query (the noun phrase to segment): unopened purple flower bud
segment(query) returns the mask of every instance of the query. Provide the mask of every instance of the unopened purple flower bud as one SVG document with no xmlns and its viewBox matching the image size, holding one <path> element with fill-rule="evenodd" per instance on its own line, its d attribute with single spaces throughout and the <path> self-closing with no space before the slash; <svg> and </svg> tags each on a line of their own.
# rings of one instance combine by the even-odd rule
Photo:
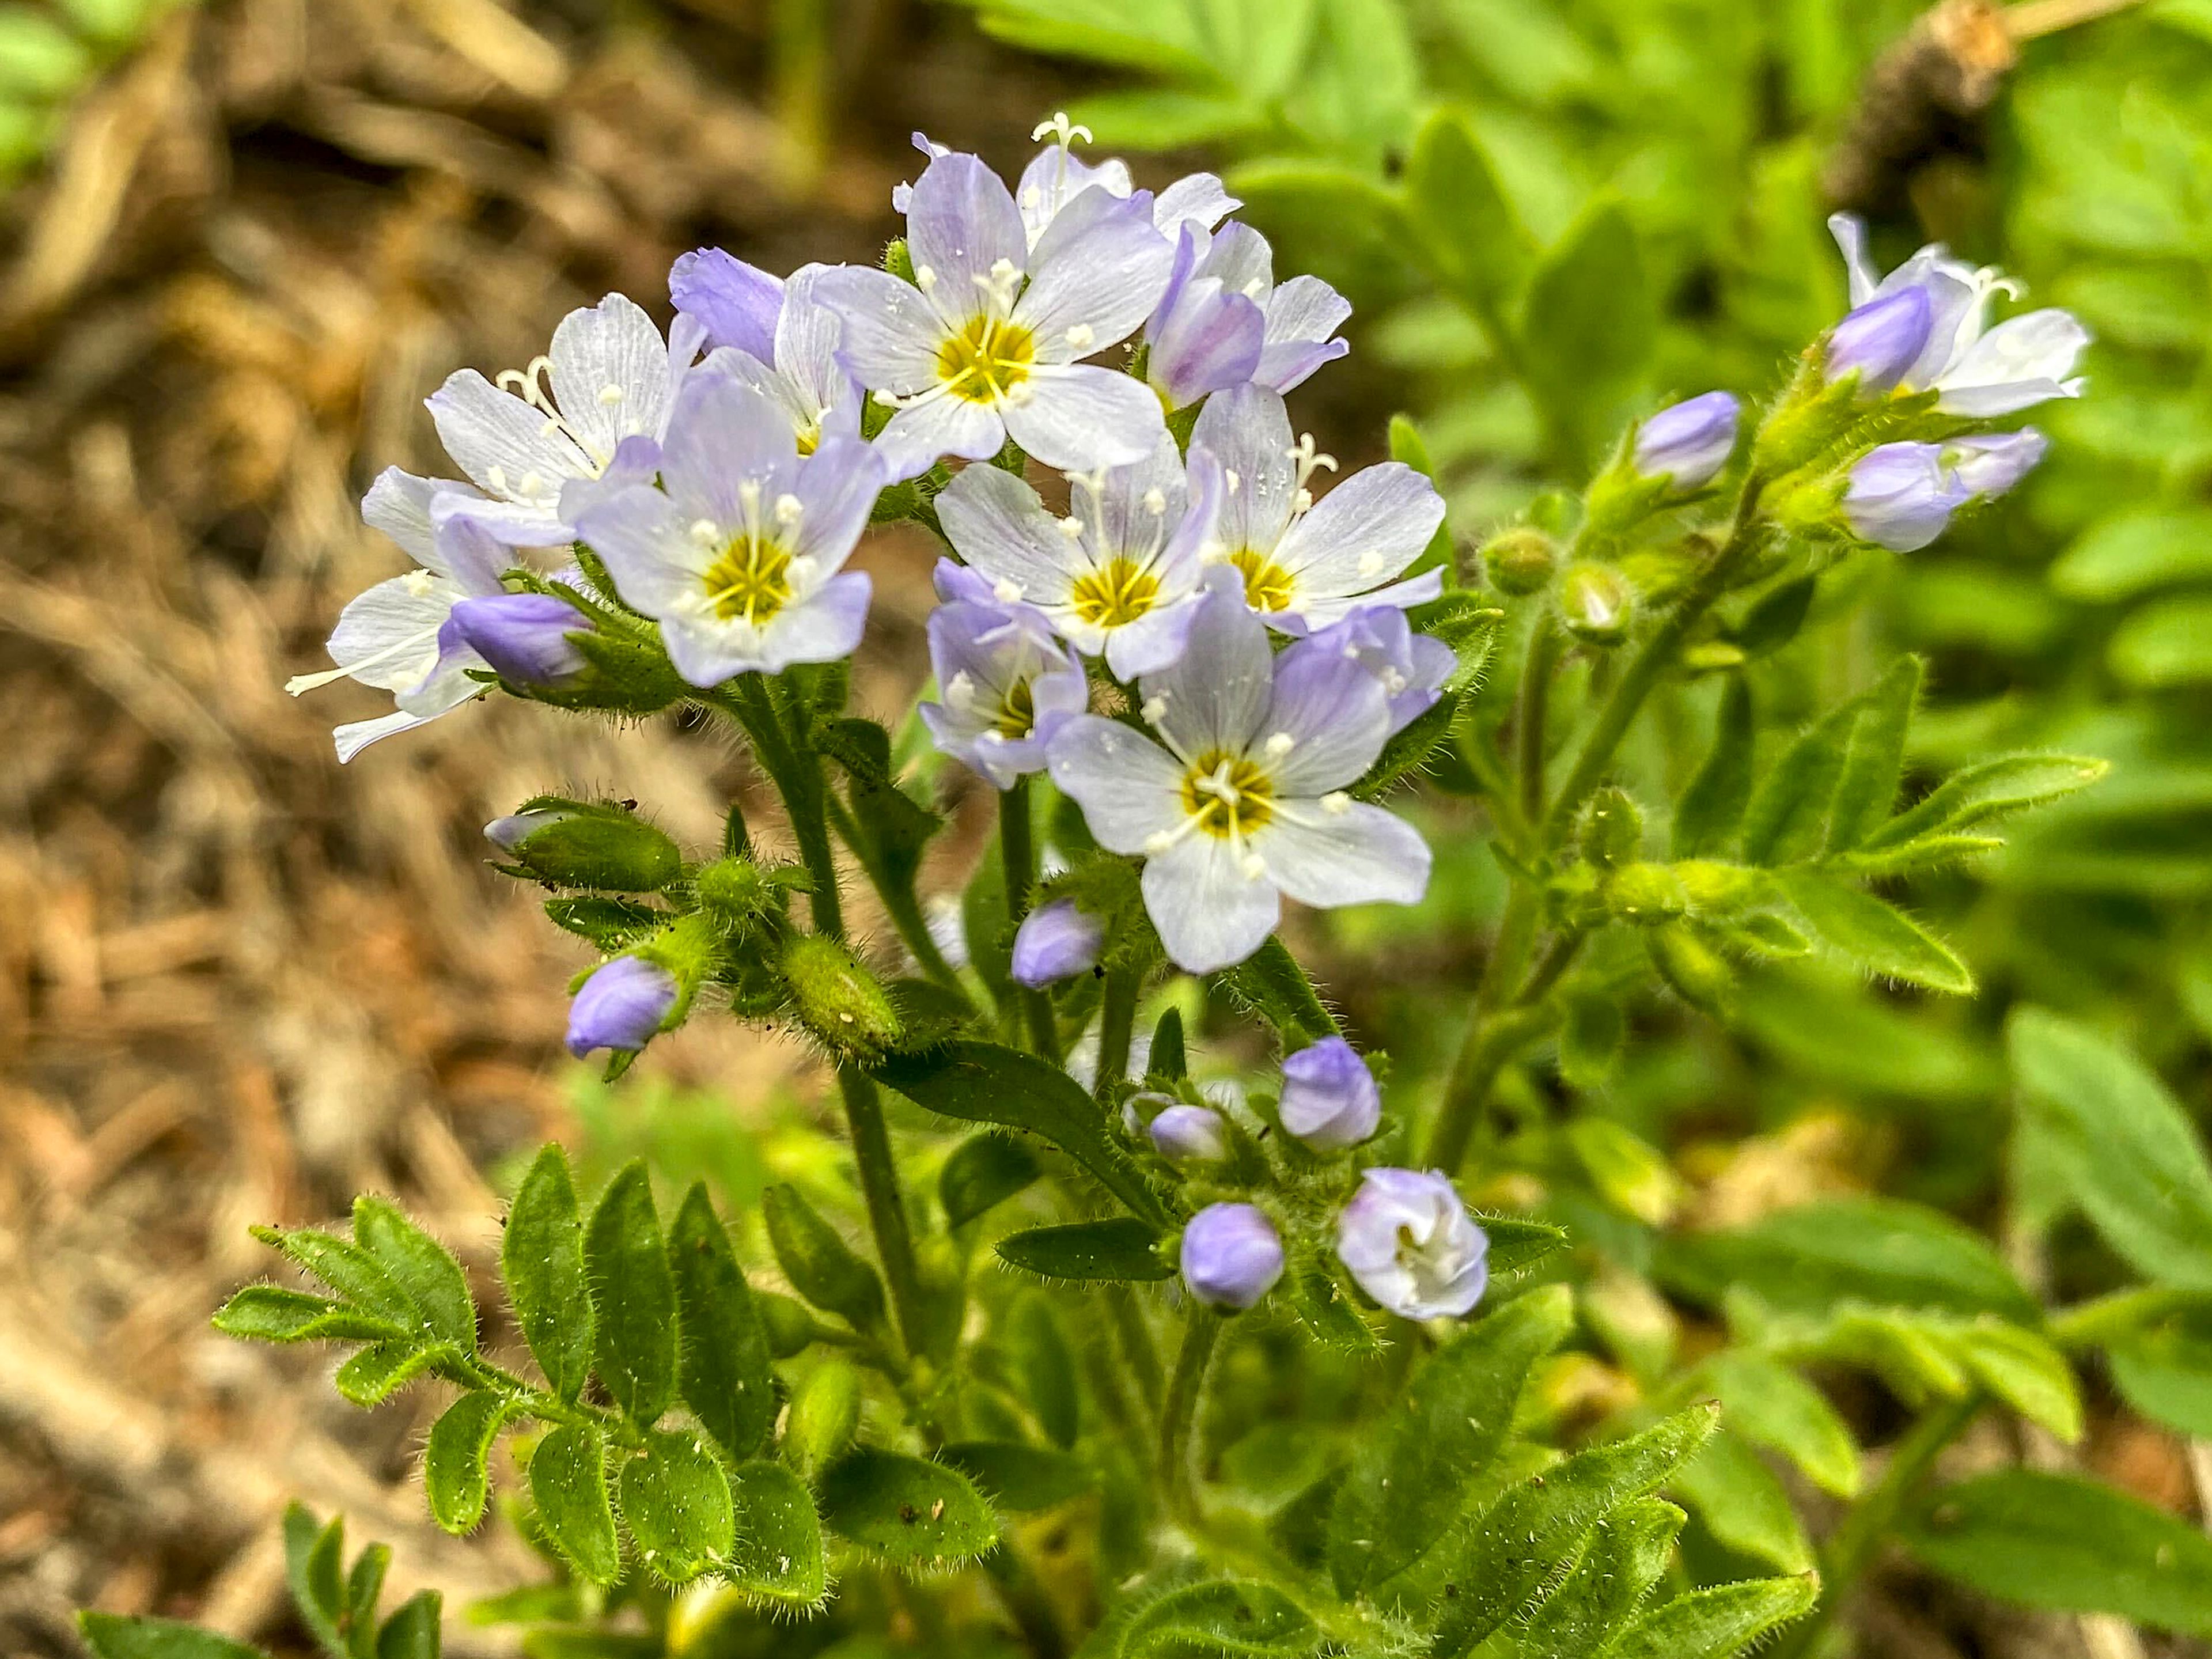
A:
<svg viewBox="0 0 2212 1659">
<path fill-rule="evenodd" d="M 470 648 L 504 679 L 526 686 L 552 686 L 582 672 L 587 662 L 568 635 L 590 631 L 590 622 L 566 601 L 549 594 L 514 593 L 461 599 L 454 605 L 441 634 Z"/>
<path fill-rule="evenodd" d="M 1943 447 L 1942 460 L 1971 497 L 1994 497 L 2008 493 L 2039 464 L 2049 447 L 2049 440 L 2033 427 L 2007 434 L 1972 435 L 1954 439 Z"/>
<path fill-rule="evenodd" d="M 1337 1255 L 1362 1287 L 1383 1308 L 1412 1320 L 1465 1316 L 1479 1303 L 1487 1284 L 1487 1237 L 1469 1215 L 1451 1182 L 1443 1172 L 1377 1167 L 1363 1171 L 1363 1184 L 1339 1217 Z"/>
<path fill-rule="evenodd" d="M 1954 512 L 1973 494 L 1943 463 L 1942 447 L 1929 443 L 1895 442 L 1869 450 L 1851 468 L 1841 504 L 1845 520 L 1856 538 L 1897 551 L 1911 551 L 1925 547 L 1944 532 Z"/>
<path fill-rule="evenodd" d="M 1183 1233 L 1180 1258 L 1182 1278 L 1193 1296 L 1207 1306 L 1242 1311 L 1258 1303 L 1282 1276 L 1286 1261 L 1280 1237 L 1267 1216 L 1258 1207 L 1247 1203 L 1225 1202 L 1211 1205 L 1193 1216 Z"/>
<path fill-rule="evenodd" d="M 1856 371 L 1862 390 L 1885 392 L 1895 386 L 1926 349 L 1934 320 L 1932 304 L 1925 289 L 1917 285 L 1899 289 L 1857 307 L 1836 325 L 1829 336 L 1825 369 L 1830 382 Z"/>
<path fill-rule="evenodd" d="M 503 816 L 485 824 L 483 832 L 486 839 L 502 850 L 512 852 L 523 839 L 538 830 L 571 816 L 568 812 L 549 809 L 533 811 Z"/>
<path fill-rule="evenodd" d="M 1741 402 L 1733 393 L 1716 391 L 1676 404 L 1655 414 L 1638 429 L 1632 458 L 1636 471 L 1647 478 L 1666 478 L 1674 490 L 1685 492 L 1699 489 L 1721 471 L 1735 450 L 1740 424 Z"/>
<path fill-rule="evenodd" d="M 1329 1037 L 1288 1056 L 1282 1065 L 1284 1085 L 1277 1111 L 1285 1131 L 1317 1149 L 1338 1150 L 1361 1144 L 1373 1135 L 1380 1120 L 1380 1092 L 1371 1073 L 1352 1047 L 1341 1037 Z"/>
<path fill-rule="evenodd" d="M 1012 948 L 1011 973 L 1016 982 L 1035 990 L 1086 971 L 1097 964 L 1105 933 L 1103 921 L 1080 910 L 1073 901 L 1065 899 L 1050 902 L 1032 912 L 1018 928 Z"/>
<path fill-rule="evenodd" d="M 1225 1124 L 1218 1114 L 1206 1107 L 1177 1103 L 1161 1110 L 1149 1125 L 1149 1133 L 1156 1149 L 1170 1161 L 1218 1161 L 1227 1156 L 1229 1146 Z"/>
<path fill-rule="evenodd" d="M 640 1051 L 659 1030 L 678 999 L 679 988 L 675 976 L 666 969 L 631 955 L 614 958 L 597 970 L 578 990 L 573 1000 L 566 1040 L 568 1053 L 580 1059 L 598 1048 L 629 1052 Z"/>
</svg>

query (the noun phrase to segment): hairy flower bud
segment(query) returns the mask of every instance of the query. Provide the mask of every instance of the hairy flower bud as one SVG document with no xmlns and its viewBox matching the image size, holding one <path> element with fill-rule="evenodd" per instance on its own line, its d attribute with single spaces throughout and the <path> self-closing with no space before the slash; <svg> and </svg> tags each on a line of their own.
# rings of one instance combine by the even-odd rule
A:
<svg viewBox="0 0 2212 1659">
<path fill-rule="evenodd" d="M 487 840 L 503 851 L 512 853 L 525 837 L 549 824 L 561 821 L 568 814 L 557 809 L 538 809 L 504 816 L 484 824 L 483 833 Z"/>
<path fill-rule="evenodd" d="M 664 967 L 634 956 L 616 957 L 599 969 L 578 989 L 572 1004 L 566 1039 L 568 1052 L 580 1059 L 598 1048 L 635 1053 L 662 1030 L 679 998 L 679 987 L 675 975 Z"/>
<path fill-rule="evenodd" d="M 1861 458 L 1850 469 L 1839 505 L 1843 516 L 1856 538 L 1897 551 L 1912 551 L 1929 545 L 1942 533 L 1954 511 L 1974 493 L 1942 465 L 1943 448 L 1930 443 L 1898 442 L 1879 446 Z"/>
<path fill-rule="evenodd" d="M 1172 1162 L 1215 1162 L 1227 1157 L 1229 1146 L 1225 1124 L 1218 1113 L 1206 1107 L 1178 1103 L 1164 1109 L 1151 1121 L 1148 1132 L 1157 1151 Z"/>
<path fill-rule="evenodd" d="M 845 1450 L 858 1431 L 862 1401 L 862 1381 L 857 1367 L 839 1357 L 824 1359 L 800 1382 L 791 1397 L 781 1445 L 800 1474 L 811 1479 Z"/>
<path fill-rule="evenodd" d="M 1180 1259 L 1182 1279 L 1194 1298 L 1209 1306 L 1238 1312 L 1254 1306 L 1277 1283 L 1285 1270 L 1285 1256 L 1279 1234 L 1264 1212 L 1249 1203 L 1225 1202 L 1210 1205 L 1191 1218 L 1182 1236 Z"/>
<path fill-rule="evenodd" d="M 1608 647 L 1619 644 L 1627 637 L 1636 596 L 1623 576 L 1610 566 L 1583 562 L 1568 569 L 1559 597 L 1562 623 L 1569 633 L 1585 644 Z"/>
<path fill-rule="evenodd" d="M 1926 349 L 1935 317 L 1927 291 L 1917 286 L 1908 286 L 1867 301 L 1846 315 L 1829 334 L 1824 368 L 1830 383 L 1856 374 L 1859 390 L 1881 393 L 1893 388 Z"/>
<path fill-rule="evenodd" d="M 1081 910 L 1072 899 L 1060 899 L 1041 906 L 1024 920 L 1012 942 L 1010 972 L 1016 982 L 1033 990 L 1088 971 L 1098 963 L 1105 931 L 1103 921 Z"/>
<path fill-rule="evenodd" d="M 898 1041 L 902 1032 L 902 1021 L 880 982 L 843 945 L 821 934 L 794 934 L 783 947 L 781 967 L 799 1017 L 811 1032 L 833 1048 L 857 1060 L 872 1062 Z"/>
<path fill-rule="evenodd" d="M 1339 1217 L 1337 1255 L 1364 1291 L 1385 1309 L 1413 1320 L 1464 1316 L 1478 1304 L 1487 1284 L 1487 1237 L 1469 1215 L 1451 1182 L 1441 1172 L 1377 1167 L 1363 1171 L 1362 1186 Z"/>
<path fill-rule="evenodd" d="M 486 836 L 506 848 L 520 868 L 549 885 L 627 892 L 658 891 L 682 875 L 682 851 L 666 834 L 622 806 L 538 798 L 515 814 L 487 826 Z"/>
<path fill-rule="evenodd" d="M 1741 417 L 1741 401 L 1732 393 L 1716 391 L 1676 404 L 1654 415 L 1637 430 L 1632 460 L 1637 472 L 1649 478 L 1665 478 L 1678 493 L 1699 489 L 1723 468 L 1735 448 Z"/>
<path fill-rule="evenodd" d="M 1541 592 L 1549 583 L 1558 566 L 1558 552 L 1553 538 L 1541 529 L 1526 525 L 1510 527 L 1492 537 L 1480 550 L 1484 568 L 1491 584 L 1504 594 L 1523 597 Z"/>
<path fill-rule="evenodd" d="M 1283 1062 L 1283 1088 L 1277 1111 L 1285 1130 L 1302 1141 L 1318 1149 L 1338 1150 L 1358 1145 L 1373 1136 L 1380 1119 L 1380 1091 L 1368 1066 L 1343 1038 L 1331 1036 L 1291 1054 Z"/>
<path fill-rule="evenodd" d="M 442 645 L 447 635 L 471 648 L 505 680 L 529 687 L 555 687 L 581 673 L 588 665 L 569 635 L 591 631 L 590 622 L 565 600 L 550 594 L 507 593 L 459 600 L 440 633 Z"/>
</svg>

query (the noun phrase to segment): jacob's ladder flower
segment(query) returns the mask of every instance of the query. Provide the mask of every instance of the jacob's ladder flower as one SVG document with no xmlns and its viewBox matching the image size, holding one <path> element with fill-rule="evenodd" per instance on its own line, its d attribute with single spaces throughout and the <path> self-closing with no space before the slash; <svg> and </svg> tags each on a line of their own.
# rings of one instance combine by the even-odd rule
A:
<svg viewBox="0 0 2212 1659">
<path fill-rule="evenodd" d="M 1297 1139 L 1319 1149 L 1340 1150 L 1360 1144 L 1373 1136 L 1380 1120 L 1380 1094 L 1371 1072 L 1350 1045 L 1340 1037 L 1329 1037 L 1291 1054 L 1283 1062 L 1283 1087 L 1277 1112 L 1285 1129 Z"/>
<path fill-rule="evenodd" d="M 1232 1311 L 1245 1310 L 1258 1303 L 1283 1275 L 1286 1259 L 1279 1233 L 1262 1211 L 1248 1203 L 1224 1202 L 1207 1206 L 1190 1219 L 1182 1236 L 1180 1259 L 1182 1279 L 1193 1296 L 1205 1305 Z"/>
<path fill-rule="evenodd" d="M 1081 910 L 1072 899 L 1059 899 L 1042 904 L 1024 919 L 1012 941 L 1010 972 L 1016 982 L 1031 989 L 1040 989 L 1058 981 L 1088 971 L 1098 963 L 1104 938 L 1103 921 Z"/>
<path fill-rule="evenodd" d="M 696 319 L 713 350 L 708 363 L 759 391 L 789 417 L 799 453 L 810 453 L 824 436 L 857 437 L 860 430 L 861 392 L 837 356 L 842 325 L 837 314 L 820 296 L 821 283 L 832 267 L 809 264 L 781 280 L 718 249 L 702 249 L 678 258 L 670 273 L 671 296 L 679 312 Z"/>
<path fill-rule="evenodd" d="M 1045 769 L 1047 744 L 1066 718 L 1087 708 L 1089 685 L 1079 659 L 1055 638 L 1049 621 L 1027 604 L 956 599 L 937 606 L 927 623 L 931 659 L 941 700 L 920 705 L 919 714 L 939 749 L 966 763 L 1000 789 L 1010 788 L 1021 776 Z"/>
<path fill-rule="evenodd" d="M 1709 483 L 1725 466 L 1735 447 L 1741 421 L 1741 401 L 1733 394 L 1717 390 L 1672 405 L 1649 417 L 1637 430 L 1632 458 L 1635 471 L 1647 478 L 1665 478 L 1675 492 L 1695 491 Z"/>
<path fill-rule="evenodd" d="M 854 649 L 864 625 L 871 590 L 866 574 L 842 571 L 884 479 L 878 454 L 856 438 L 824 438 L 810 456 L 799 457 L 789 422 L 761 392 L 726 374 L 703 368 L 689 377 L 670 422 L 659 469 L 660 488 L 636 485 L 600 495 L 579 515 L 579 533 L 602 557 L 623 600 L 658 621 L 671 662 L 690 684 L 708 688 L 744 672 L 777 672 L 794 663 L 834 661 Z"/>
<path fill-rule="evenodd" d="M 612 959 L 593 973 L 577 991 L 573 1000 L 565 1043 L 569 1054 L 580 1059 L 598 1048 L 631 1053 L 641 1049 L 664 1027 L 679 997 L 677 978 L 665 968 L 636 957 L 624 956 Z"/>
<path fill-rule="evenodd" d="M 1147 379 L 1170 409 L 1182 409 L 1210 393 L 1251 382 L 1280 395 L 1300 385 L 1323 364 L 1346 354 L 1349 343 L 1334 337 L 1352 310 L 1348 301 L 1321 279 L 1304 274 L 1278 287 L 1273 280 L 1272 248 L 1257 231 L 1233 222 L 1211 234 L 1194 223 L 1182 228 L 1168 286 L 1146 330 Z"/>
<path fill-rule="evenodd" d="M 883 271 L 848 266 L 824 277 L 819 292 L 843 316 L 843 362 L 866 388 L 897 410 L 876 441 L 898 477 L 915 476 L 941 456 L 988 459 L 1011 438 L 1046 465 L 1074 471 L 1128 464 L 1149 455 L 1165 428 L 1157 398 L 1140 383 L 1115 370 L 1080 362 L 1125 338 L 1152 308 L 1166 277 L 1173 250 L 1153 225 L 1149 196 L 1122 198 L 1093 184 L 1062 207 L 1031 248 L 1017 205 L 1003 182 L 972 155 L 936 155 L 914 187 L 908 202 L 907 244 L 915 280 L 910 284 Z"/>
<path fill-rule="evenodd" d="M 1279 921 L 1281 894 L 1320 908 L 1373 902 L 1415 902 L 1426 887 L 1431 859 L 1421 836 L 1398 818 L 1346 793 L 1379 754 L 1390 727 L 1388 698 L 1379 681 L 1339 651 L 1272 653 L 1262 623 L 1243 604 L 1235 571 L 1211 572 L 1183 655 L 1173 666 L 1140 680 L 1141 711 L 1157 739 L 1118 721 L 1085 714 L 1069 720 L 1050 745 L 1053 781 L 1080 805 L 1091 832 L 1109 850 L 1146 858 L 1140 884 L 1148 911 L 1170 957 L 1188 972 L 1210 972 L 1243 961 L 1263 943 Z"/>
<path fill-rule="evenodd" d="M 1426 547 L 1443 518 L 1444 505 L 1428 479 L 1402 463 L 1387 462 L 1355 472 L 1316 501 L 1307 486 L 1316 469 L 1337 467 L 1334 458 L 1316 452 L 1310 436 L 1294 442 L 1281 397 L 1256 386 L 1245 386 L 1209 398 L 1193 429 L 1192 447 L 1206 449 L 1222 466 L 1224 495 L 1213 556 L 1240 573 L 1247 603 L 1280 631 L 1298 635 L 1334 622 L 1362 605 L 1413 605 L 1436 598 L 1442 590 L 1441 571 L 1396 580 Z"/>
<path fill-rule="evenodd" d="M 1478 1304 L 1487 1284 L 1487 1237 L 1468 1212 L 1451 1182 L 1441 1172 L 1377 1167 L 1363 1171 L 1362 1186 L 1339 1216 L 1337 1255 L 1364 1290 L 1383 1307 L 1410 1320 L 1465 1316 Z"/>
</svg>

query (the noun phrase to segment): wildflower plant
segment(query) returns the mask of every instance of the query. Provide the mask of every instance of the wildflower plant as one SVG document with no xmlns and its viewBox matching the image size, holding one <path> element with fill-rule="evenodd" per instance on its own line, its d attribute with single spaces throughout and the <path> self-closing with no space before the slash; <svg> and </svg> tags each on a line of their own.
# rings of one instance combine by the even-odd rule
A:
<svg viewBox="0 0 2212 1659">
<path fill-rule="evenodd" d="M 2079 390 L 2080 327 L 2058 312 L 1989 324 L 2005 283 L 1932 251 L 1879 278 L 1846 225 L 1856 301 L 1762 407 L 1707 392 L 1632 423 L 1586 484 L 1479 538 L 1447 520 L 1411 423 L 1393 426 L 1391 459 L 1346 471 L 1293 425 L 1283 395 L 1342 352 L 1343 301 L 1273 260 L 1208 175 L 1152 194 L 1077 155 L 1064 117 L 1018 185 L 931 146 L 881 270 L 809 268 L 782 282 L 709 249 L 678 264 L 669 337 L 617 295 L 571 318 L 516 390 L 459 376 L 432 404 L 467 485 L 380 479 L 366 508 L 422 566 L 332 639 L 339 671 L 395 693 L 394 730 L 487 693 L 632 714 L 683 702 L 736 733 L 780 797 L 788 835 L 760 835 L 734 805 L 719 847 L 680 848 L 632 804 L 540 796 L 487 828 L 500 863 L 600 958 L 575 985 L 568 1046 L 620 1069 L 685 1021 L 734 1016 L 805 1040 L 835 1076 L 867 1240 L 858 1247 L 819 1194 L 771 1186 L 757 1215 L 721 1216 L 702 1186 L 668 1206 L 638 1165 L 585 1201 L 558 1147 L 538 1154 L 507 1216 L 496 1310 L 435 1242 L 381 1200 L 362 1198 L 349 1229 L 264 1232 L 316 1286 L 249 1285 L 217 1317 L 235 1336 L 349 1346 L 336 1386 L 364 1406 L 417 1382 L 447 1391 L 422 1468 L 432 1516 L 456 1532 L 481 1522 L 507 1461 L 574 1613 L 701 1592 L 738 1611 L 856 1629 L 884 1599 L 1018 1651 L 1125 1655 L 1725 1656 L 1796 1620 L 1801 1651 L 1944 1442 L 1990 1398 L 2062 1434 L 2080 1427 L 2073 1375 L 2002 1266 L 1923 1228 L 1895 1273 L 1968 1285 L 1940 1308 L 1878 1297 L 1729 1297 L 1711 1360 L 1670 1369 L 1674 1313 L 1569 1271 L 1566 1231 L 1510 1206 L 1511 1181 L 1570 1154 L 1613 1208 L 1656 1225 L 1673 1200 L 1658 1155 L 1608 1119 L 1533 1124 L 1498 1109 L 1500 1079 L 1540 1050 L 1601 1066 L 1632 994 L 1724 1015 L 1746 965 L 1813 956 L 1942 994 L 1973 989 L 1965 959 L 1876 888 L 1993 851 L 2000 818 L 2094 781 L 2098 762 L 2045 752 L 1984 758 L 1900 807 L 1900 775 L 1922 667 L 1908 657 L 1776 749 L 1755 745 L 1748 667 L 1797 631 L 1824 573 L 1855 551 L 1917 549 L 2026 473 L 2043 440 L 1993 422 Z M 1394 1092 L 1283 937 L 1296 911 L 1424 902 L 1439 836 L 1482 824 L 1509 891 L 1440 1090 Z M 899 517 L 944 538 L 917 733 L 852 712 L 847 662 L 866 626 L 867 578 L 842 568 L 868 523 Z M 1858 1449 L 1804 1368 L 1858 1365 L 1926 1409 L 1922 1431 L 1820 1565 L 1757 1445 L 1844 1497 L 1859 1492 Z M 969 879 L 957 941 L 929 927 L 917 874 L 947 803 L 894 762 L 921 735 L 980 781 L 999 813 L 994 851 Z M 1220 1458 L 1208 1424 L 1266 1414 L 1231 1387 L 1237 1349 L 1269 1343 L 1318 1380 L 1293 1406 L 1310 1445 Z M 1713 733 L 1701 765 L 1663 795 L 1632 793 L 1622 755 L 1660 687 L 1706 687 Z M 1558 1382 L 1594 1342 L 1642 1369 L 1635 1404 L 1575 1433 Z M 1096 1546 L 1074 1592 L 1024 1516 L 1094 1505 Z M 1272 1054 L 1237 1076 L 1195 1045 L 1194 983 Z M 1759 1243 L 1777 1263 L 1844 1255 L 1835 1216 Z M 1674 1551 L 1688 1511 L 1729 1556 Z M 511 1320 L 531 1362 L 487 1344 Z"/>
</svg>

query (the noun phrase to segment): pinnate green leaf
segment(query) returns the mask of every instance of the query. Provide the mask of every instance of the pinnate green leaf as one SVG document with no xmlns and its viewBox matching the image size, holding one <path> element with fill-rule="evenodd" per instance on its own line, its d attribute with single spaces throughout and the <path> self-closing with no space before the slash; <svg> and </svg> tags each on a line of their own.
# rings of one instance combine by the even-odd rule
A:
<svg viewBox="0 0 2212 1659">
<path fill-rule="evenodd" d="M 679 1316 L 679 1388 L 684 1403 L 728 1455 L 740 1460 L 752 1455 L 766 1443 L 777 1408 L 768 1341 L 750 1286 L 702 1182 L 689 1190 L 670 1228 L 669 1255 Z"/>
<path fill-rule="evenodd" d="M 548 1540 L 580 1577 L 597 1584 L 611 1584 L 620 1574 L 619 1542 L 608 1487 L 605 1445 L 598 1429 L 587 1424 L 570 1424 L 554 1428 L 537 1445 L 527 1468 L 531 1494 Z"/>
<path fill-rule="evenodd" d="M 283 1343 L 320 1340 L 376 1341 L 404 1336 L 407 1328 L 395 1321 L 376 1317 L 339 1302 L 282 1286 L 264 1284 L 244 1286 L 212 1318 L 216 1328 L 235 1339 Z"/>
<path fill-rule="evenodd" d="M 423 1477 L 432 1517 L 443 1530 L 458 1534 L 471 1531 L 481 1519 L 487 1504 L 489 1484 L 487 1464 L 490 1449 L 505 1419 L 505 1400 L 489 1390 L 464 1394 L 440 1416 L 428 1436 Z"/>
<path fill-rule="evenodd" d="M 1847 882 L 1808 868 L 1780 872 L 1777 879 L 1793 908 L 1817 939 L 1840 957 L 1863 970 L 1888 979 L 1952 994 L 1972 994 L 1975 982 L 1966 965 L 1950 948 L 1895 907 Z"/>
<path fill-rule="evenodd" d="M 580 1392 L 589 1371 L 596 1323 L 585 1269 L 582 1225 L 565 1155 L 556 1143 L 549 1143 L 539 1151 L 516 1194 L 505 1229 L 501 1255 L 502 1275 L 521 1330 L 552 1391 L 564 1401 L 574 1401 Z"/>
<path fill-rule="evenodd" d="M 1760 1354 L 1734 1348 L 1723 1351 L 1707 1362 L 1705 1375 L 1723 1405 L 1724 1421 L 1731 1430 L 1792 1460 L 1815 1485 L 1838 1497 L 1856 1494 L 1861 1478 L 1860 1450 L 1847 1425 L 1824 1394 L 1789 1366 Z"/>
<path fill-rule="evenodd" d="M 1699 1516 L 1716 1537 L 1733 1549 L 1791 1574 L 1809 1570 L 1814 1563 L 1813 1549 L 1788 1494 L 1777 1476 L 1746 1440 L 1725 1426 L 1675 1474 L 1668 1487 Z"/>
<path fill-rule="evenodd" d="M 465 1353 L 475 1352 L 477 1343 L 475 1310 L 464 1273 L 453 1255 L 386 1200 L 365 1194 L 356 1198 L 353 1214 L 355 1242 L 370 1253 L 399 1285 L 417 1316 L 419 1328 L 429 1340 L 449 1345 Z"/>
<path fill-rule="evenodd" d="M 596 1315 L 595 1369 L 609 1393 L 625 1413 L 644 1425 L 656 1421 L 675 1395 L 677 1310 L 674 1283 L 645 1167 L 641 1161 L 618 1173 L 593 1210 L 586 1235 L 585 1251 Z"/>
<path fill-rule="evenodd" d="M 1742 1581 L 1698 1590 L 1642 1613 L 1602 1650 L 1601 1659 L 1732 1659 L 1764 1634 L 1809 1612 L 1820 1595 L 1817 1577 L 1809 1573 L 1793 1577 Z"/>
</svg>

